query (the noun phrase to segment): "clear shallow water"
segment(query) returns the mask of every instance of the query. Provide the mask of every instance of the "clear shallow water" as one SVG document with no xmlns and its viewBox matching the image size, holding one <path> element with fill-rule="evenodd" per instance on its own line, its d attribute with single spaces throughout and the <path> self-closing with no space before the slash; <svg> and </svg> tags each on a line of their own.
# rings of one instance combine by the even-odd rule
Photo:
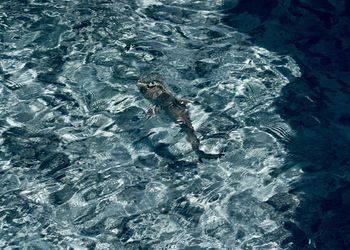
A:
<svg viewBox="0 0 350 250">
<path fill-rule="evenodd" d="M 78 1 L 42 3 L 38 0 L 25 3 L 5 1 L 0 5 L 1 51 L 0 119 L 1 131 L 1 234 L 0 247 L 7 249 L 68 249 L 280 249 L 282 241 L 289 237 L 278 214 L 266 201 L 279 194 L 288 193 L 290 186 L 302 173 L 296 167 L 276 176 L 270 174 L 282 167 L 287 155 L 282 143 L 294 133 L 275 110 L 273 103 L 280 94 L 281 88 L 300 75 L 299 67 L 291 57 L 277 54 L 253 44 L 247 36 L 220 23 L 220 1 L 209 3 L 186 1 L 128 1 L 122 2 L 102 1 Z M 145 113 L 150 104 L 139 95 L 135 83 L 142 75 L 149 72 L 159 72 L 168 88 L 178 96 L 195 100 L 189 107 L 193 124 L 201 141 L 201 148 L 206 152 L 226 154 L 221 159 L 199 163 L 180 129 L 162 114 L 147 121 Z M 291 195 L 287 199 L 296 206 L 297 198 Z"/>
</svg>

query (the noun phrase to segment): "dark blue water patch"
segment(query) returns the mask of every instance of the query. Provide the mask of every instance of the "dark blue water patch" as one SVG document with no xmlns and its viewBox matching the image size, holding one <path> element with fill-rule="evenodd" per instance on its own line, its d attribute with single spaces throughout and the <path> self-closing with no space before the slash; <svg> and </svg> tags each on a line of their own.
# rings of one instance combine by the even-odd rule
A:
<svg viewBox="0 0 350 250">
<path fill-rule="evenodd" d="M 177 161 L 177 157 L 169 150 L 169 146 L 171 145 L 164 143 L 158 143 L 154 145 L 152 145 L 152 146 L 155 153 L 159 156 L 165 159 L 170 160 L 170 162 L 175 162 Z"/>
<path fill-rule="evenodd" d="M 159 161 L 157 157 L 153 154 L 149 154 L 147 155 L 143 155 L 138 157 L 138 162 L 145 166 L 152 166 L 152 165 L 156 166 L 160 163 L 157 161 Z"/>
<path fill-rule="evenodd" d="M 66 202 L 74 195 L 77 190 L 72 184 L 66 184 L 63 188 L 54 192 L 50 194 L 49 201 L 50 199 L 51 204 L 56 205 L 54 206 L 60 205 Z"/>
<path fill-rule="evenodd" d="M 266 203 L 270 205 L 275 209 L 280 212 L 285 212 L 289 210 L 290 211 L 292 207 L 298 206 L 296 200 L 294 196 L 288 193 L 278 193 L 270 198 Z"/>
<path fill-rule="evenodd" d="M 341 116 L 338 118 L 338 120 L 340 123 L 341 124 L 345 126 L 350 126 L 350 114 L 345 114 Z"/>
<path fill-rule="evenodd" d="M 264 23 L 259 24 L 264 27 L 257 33 L 253 30 L 248 30 L 236 20 L 236 16 L 232 14 L 222 20 L 226 23 L 252 35 L 255 42 L 264 47 L 282 54 L 288 53 L 302 66 L 303 78 L 292 82 L 282 89 L 282 94 L 276 102 L 279 112 L 288 122 L 297 133 L 295 138 L 286 142 L 289 152 L 288 165 L 292 166 L 294 162 L 303 162 L 304 177 L 293 184 L 298 188 L 290 192 L 302 197 L 301 203 L 295 218 L 298 224 L 287 222 L 284 227 L 292 233 L 292 237 L 285 240 L 286 247 L 291 242 L 295 243 L 295 248 L 309 249 L 346 249 L 349 245 L 348 235 L 349 229 L 337 220 L 342 217 L 344 222 L 349 220 L 344 211 L 346 206 L 340 197 L 346 189 L 338 189 L 338 185 L 347 187 L 348 183 L 344 179 L 344 183 L 330 186 L 322 174 L 348 176 L 348 156 L 341 153 L 348 150 L 348 143 L 347 130 L 341 124 L 347 124 L 346 120 L 347 111 L 343 107 L 342 103 L 347 93 L 345 84 L 336 87 L 330 82 L 336 79 L 345 79 L 349 68 L 342 66 L 348 64 L 346 59 L 339 64 L 337 58 L 341 58 L 344 53 L 342 43 L 335 41 L 341 36 L 343 41 L 347 39 L 343 35 L 343 29 L 349 25 L 349 19 L 343 15 L 350 9 L 347 1 L 341 1 L 336 5 L 328 0 L 316 5 L 314 1 L 292 1 L 289 5 L 284 7 L 286 11 L 276 19 L 265 12 L 262 20 L 268 20 Z M 247 12 L 261 17 L 261 13 L 254 12 L 248 1 L 242 1 L 239 5 L 231 7 L 233 11 L 240 7 L 240 13 Z M 269 37 L 277 35 L 276 30 L 272 26 L 279 22 L 281 23 L 278 34 L 279 39 L 272 41 Z M 296 44 L 297 50 L 285 50 L 288 44 Z M 288 78 L 289 72 L 279 66 L 279 71 Z M 306 27 L 317 27 L 317 34 Z M 330 41 L 324 38 L 330 36 L 338 38 Z M 333 177 L 333 183 L 341 182 L 339 178 Z M 311 18 L 306 23 L 304 18 Z M 338 118 L 344 116 L 344 120 Z M 312 181 L 307 180 L 312 177 Z"/>
<path fill-rule="evenodd" d="M 40 71 L 45 71 L 45 68 L 42 68 L 42 64 L 46 67 L 50 68 L 55 71 L 53 72 L 59 73 L 65 61 L 64 57 L 68 52 L 68 48 L 65 46 L 59 46 L 57 47 L 52 49 L 48 49 L 43 51 L 36 51 L 32 54 L 31 65 L 27 65 L 32 67 L 33 69 L 33 63 L 36 63 L 40 65 Z"/>
<path fill-rule="evenodd" d="M 9 129 L 3 133 L 4 141 L 9 153 L 11 153 L 15 164 L 19 166 L 30 167 L 37 164 L 37 160 L 41 160 L 47 157 L 47 153 L 57 148 L 59 142 L 56 136 L 52 135 L 46 135 L 46 137 L 41 137 L 40 135 L 32 134 L 27 130 L 23 128 L 14 127 Z M 58 161 L 57 163 L 52 170 L 59 166 Z"/>
<path fill-rule="evenodd" d="M 116 119 L 120 125 L 120 126 L 124 128 L 129 127 L 127 128 L 137 127 L 139 126 L 139 122 L 143 120 L 144 116 L 142 116 L 143 112 L 143 110 L 139 108 L 135 107 L 130 107 L 125 110 L 117 115 Z M 131 121 L 131 125 L 130 123 Z"/>
<path fill-rule="evenodd" d="M 69 167 L 70 163 L 70 161 L 67 155 L 63 153 L 55 153 L 57 152 L 50 154 L 41 162 L 39 169 L 47 171 L 47 175 L 49 176 L 53 175 L 57 172 L 63 170 L 68 167 Z"/>
<path fill-rule="evenodd" d="M 161 21 L 166 20 L 179 25 L 184 24 L 187 22 L 189 22 L 191 14 L 194 14 L 194 11 L 184 9 L 175 7 L 167 6 L 159 5 L 161 6 L 155 5 L 151 5 L 151 6 L 145 9 L 145 14 L 146 12 L 147 16 L 157 21 Z"/>
<path fill-rule="evenodd" d="M 208 74 L 210 74 L 216 67 L 217 69 L 219 65 L 218 64 L 214 62 L 210 62 L 201 60 L 195 62 L 194 67 L 196 72 L 199 77 L 204 77 Z"/>
<path fill-rule="evenodd" d="M 73 30 L 79 30 L 85 28 L 86 28 L 92 25 L 92 23 L 88 20 L 84 20 L 80 22 L 74 25 L 73 24 L 73 28 L 72 26 Z"/>
<path fill-rule="evenodd" d="M 223 19 L 224 23 L 230 23 L 230 17 L 234 15 L 236 15 L 247 12 L 248 13 L 254 16 L 258 16 L 259 17 L 261 22 L 263 22 L 269 17 L 272 10 L 278 5 L 278 1 L 276 0 L 268 0 L 257 4 L 257 3 L 251 0 L 242 0 L 244 1 L 239 1 L 238 4 L 233 7 L 231 7 L 233 3 L 229 4 L 226 0 L 226 9 L 223 11 L 226 16 Z"/>
</svg>

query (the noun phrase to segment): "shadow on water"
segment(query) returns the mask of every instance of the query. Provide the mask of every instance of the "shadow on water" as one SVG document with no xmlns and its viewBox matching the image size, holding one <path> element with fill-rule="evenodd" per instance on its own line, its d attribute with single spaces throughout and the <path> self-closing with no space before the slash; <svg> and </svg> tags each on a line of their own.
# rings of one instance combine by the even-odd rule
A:
<svg viewBox="0 0 350 250">
<path fill-rule="evenodd" d="M 283 168 L 271 174 L 278 175 L 294 168 L 303 170 L 303 174 L 301 178 L 291 184 L 290 193 L 299 196 L 300 203 L 293 216 L 285 219 L 285 229 L 291 232 L 292 237 L 284 241 L 284 247 L 296 249 L 350 249 L 350 175 L 349 171 L 350 159 L 350 78 L 349 74 L 350 66 L 350 42 L 348 34 L 350 34 L 350 1 L 303 1 L 299 0 L 283 1 L 274 0 L 260 1 L 247 0 L 237 1 L 226 0 L 224 4 L 222 22 L 236 30 L 250 35 L 253 43 L 280 54 L 292 56 L 298 64 L 302 72 L 302 77 L 293 80 L 283 88 L 280 96 L 275 103 L 277 111 L 281 116 L 294 130 L 295 134 L 291 140 L 285 143 L 289 155 Z"/>
</svg>

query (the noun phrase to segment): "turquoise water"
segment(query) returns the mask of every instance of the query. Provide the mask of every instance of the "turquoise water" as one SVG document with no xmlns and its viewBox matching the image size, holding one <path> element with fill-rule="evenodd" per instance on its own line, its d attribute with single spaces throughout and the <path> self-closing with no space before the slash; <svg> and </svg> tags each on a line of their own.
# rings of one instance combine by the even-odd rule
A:
<svg viewBox="0 0 350 250">
<path fill-rule="evenodd" d="M 0 248 L 7 249 L 292 249 L 293 245 L 290 231 L 285 225 L 285 211 L 293 214 L 300 201 L 290 190 L 303 174 L 302 163 L 296 163 L 286 169 L 287 160 L 291 155 L 286 146 L 296 135 L 295 130 L 275 105 L 284 87 L 302 76 L 300 67 L 293 56 L 268 49 L 253 41 L 249 35 L 223 22 L 222 1 L 102 1 L 3 1 L 0 5 L 0 69 L 1 73 L 0 98 L 0 155 L 1 187 L 0 209 L 1 227 Z M 220 159 L 199 162 L 180 128 L 162 113 L 148 120 L 145 112 L 151 105 L 139 94 L 136 83 L 139 78 L 150 72 L 157 72 L 171 92 L 181 98 L 193 100 L 188 106 L 192 122 L 201 143 L 201 149 L 208 153 L 225 153 Z"/>
</svg>

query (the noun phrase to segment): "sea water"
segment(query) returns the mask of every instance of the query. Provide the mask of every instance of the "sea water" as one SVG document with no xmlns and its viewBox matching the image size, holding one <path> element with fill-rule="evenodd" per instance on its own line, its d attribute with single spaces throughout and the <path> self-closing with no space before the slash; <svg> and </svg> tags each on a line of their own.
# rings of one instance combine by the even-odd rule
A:
<svg viewBox="0 0 350 250">
<path fill-rule="evenodd" d="M 222 23 L 221 1 L 145 1 L 137 0 L 33 1 L 1 1 L 0 6 L 0 67 L 1 73 L 0 98 L 0 140 L 1 172 L 0 217 L 1 221 L 0 248 L 5 249 L 283 249 L 281 245 L 291 234 L 283 225 L 283 218 L 268 202 L 271 198 L 286 195 L 290 212 L 298 205 L 298 198 L 288 194 L 291 185 L 303 173 L 296 165 L 277 175 L 273 174 L 283 166 L 288 153 L 283 143 L 293 136 L 293 130 L 276 110 L 274 103 L 282 88 L 301 75 L 300 69 L 293 57 L 268 50 L 254 43 L 249 36 Z M 207 153 L 223 153 L 222 158 L 199 162 L 180 128 L 161 112 L 148 120 L 146 113 L 150 105 L 139 93 L 136 85 L 138 78 L 155 71 L 167 87 L 175 96 L 192 100 L 188 107 L 193 125 L 201 142 L 200 148 Z"/>
</svg>

